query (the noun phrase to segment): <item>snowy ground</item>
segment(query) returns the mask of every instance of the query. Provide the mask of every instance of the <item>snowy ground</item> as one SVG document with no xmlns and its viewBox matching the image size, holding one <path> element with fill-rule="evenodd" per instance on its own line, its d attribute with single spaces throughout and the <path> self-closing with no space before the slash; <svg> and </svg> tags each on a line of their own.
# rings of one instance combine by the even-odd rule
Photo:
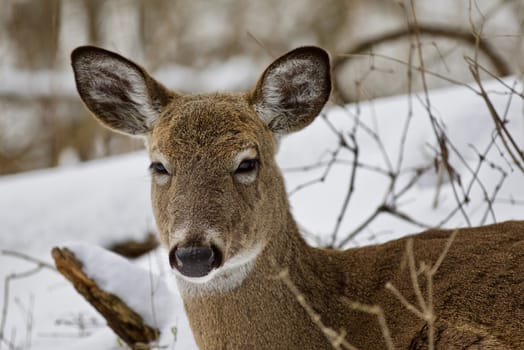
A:
<svg viewBox="0 0 524 350">
<path fill-rule="evenodd" d="M 158 250 L 131 263 L 106 254 L 84 244 L 103 246 L 130 238 L 138 238 L 154 228 L 149 201 L 148 159 L 143 151 L 135 154 L 95 161 L 79 165 L 0 178 L 0 249 L 21 252 L 50 264 L 50 247 L 69 245 L 84 255 L 90 271 L 101 279 L 108 276 L 117 293 L 134 302 L 163 307 L 152 307 L 156 322 L 167 330 L 161 344 L 177 349 L 196 349 L 164 253 Z M 5 289 L 7 275 L 15 273 L 24 278 L 10 278 L 8 299 L 2 303 L 5 337 L 19 349 L 109 349 L 121 347 L 115 335 L 105 326 L 102 318 L 79 296 L 62 276 L 47 268 L 25 277 L 21 274 L 36 267 L 34 263 L 9 255 L 0 255 L 0 291 Z M 424 104 L 424 95 L 415 96 L 400 96 L 363 104 L 328 108 L 328 120 L 340 130 L 350 131 L 357 120 L 369 127 L 383 141 L 381 146 L 369 133 L 358 131 L 357 136 L 361 162 L 374 166 L 389 169 L 384 153 L 395 168 L 405 123 L 412 107 L 413 117 L 408 131 L 402 168 L 431 164 L 435 139 Z M 499 142 L 486 155 L 477 176 L 484 187 L 473 181 L 469 204 L 446 221 L 446 227 L 465 226 L 468 219 L 471 224 L 524 218 L 524 174 L 510 164 L 509 158 Z M 450 160 L 466 186 L 474 178 L 468 167 L 475 169 L 480 158 L 475 150 L 484 150 L 491 142 L 494 126 L 482 99 L 465 87 L 430 92 L 433 113 L 445 126 L 449 137 L 465 159 L 465 164 L 452 154 Z M 293 211 L 299 223 L 316 236 L 307 238 L 312 242 L 328 242 L 335 226 L 349 184 L 351 165 L 342 162 L 334 164 L 322 183 L 315 183 L 291 195 Z M 337 149 L 338 142 L 325 120 L 319 118 L 312 126 L 283 140 L 277 160 L 284 168 L 288 190 L 323 175 L 325 168 L 297 172 L 290 168 L 329 161 L 329 154 Z M 436 194 L 437 177 L 432 169 L 420 179 L 399 201 L 400 210 L 420 222 L 432 226 L 451 214 L 456 204 L 449 182 L 445 182 L 441 189 L 437 208 L 432 207 Z M 384 199 L 387 189 L 387 177 L 372 170 L 359 169 L 355 183 L 355 190 L 339 229 L 338 243 L 364 221 Z M 381 215 L 346 245 L 351 246 L 380 242 L 418 231 L 420 227 L 390 215 Z M 507 126 L 522 149 L 524 142 L 523 98 L 510 94 L 499 82 L 491 82 L 488 87 L 497 110 L 508 118 Z M 154 301 L 141 302 L 144 296 L 132 279 L 140 273 L 146 289 L 153 273 L 162 277 L 154 283 L 159 288 Z M 352 161 L 352 154 L 341 150 L 338 159 Z M 399 178 L 398 188 L 402 187 L 410 176 L 409 172 Z M 491 197 L 495 190 L 497 199 L 488 207 L 485 197 Z M 1 343 L 0 349 L 10 349 L 9 344 Z M 513 87 L 514 80 L 507 78 L 506 83 Z M 70 245 L 70 241 L 81 241 L 81 245 Z M 144 309 L 144 317 L 154 317 Z"/>
</svg>

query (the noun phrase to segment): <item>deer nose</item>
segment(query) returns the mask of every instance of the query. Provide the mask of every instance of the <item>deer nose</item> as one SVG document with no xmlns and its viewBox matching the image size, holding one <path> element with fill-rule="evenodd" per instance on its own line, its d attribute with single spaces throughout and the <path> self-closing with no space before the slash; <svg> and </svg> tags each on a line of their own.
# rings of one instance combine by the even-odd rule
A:
<svg viewBox="0 0 524 350">
<path fill-rule="evenodd" d="M 174 247 L 169 254 L 169 259 L 171 267 L 176 269 L 185 276 L 190 277 L 203 277 L 210 273 L 213 268 L 219 267 L 222 261 L 222 255 L 219 249 L 215 245 L 208 246 L 200 246 L 178 247 Z"/>
</svg>

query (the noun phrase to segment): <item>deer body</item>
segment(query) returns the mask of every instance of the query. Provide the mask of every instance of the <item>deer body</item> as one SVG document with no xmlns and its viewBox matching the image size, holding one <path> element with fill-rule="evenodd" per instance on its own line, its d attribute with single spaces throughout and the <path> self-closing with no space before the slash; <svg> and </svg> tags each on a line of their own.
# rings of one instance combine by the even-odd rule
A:
<svg viewBox="0 0 524 350">
<path fill-rule="evenodd" d="M 145 138 L 151 160 L 153 208 L 162 243 L 170 253 L 170 259 L 197 344 L 202 349 L 331 349 L 331 343 L 290 289 L 277 275 L 282 268 L 287 268 L 290 281 L 326 327 L 345 332 L 347 341 L 360 349 L 385 349 L 384 333 L 375 316 L 351 308 L 349 300 L 383 308 L 393 344 L 399 348 L 422 349 L 429 347 L 427 322 L 409 311 L 384 285 L 390 281 L 411 304 L 418 304 L 411 276 L 405 266 L 407 239 L 402 239 L 382 245 L 339 251 L 309 247 L 303 240 L 290 213 L 282 177 L 274 159 L 280 135 L 299 130 L 311 123 L 328 99 L 331 87 L 328 56 L 323 50 L 311 47 L 299 48 L 278 59 L 266 69 L 255 88 L 245 93 L 185 95 L 170 91 L 150 77 L 143 68 L 116 54 L 93 47 L 81 47 L 74 51 L 72 57 L 78 90 L 86 105 L 102 123 L 116 131 Z M 433 281 L 435 320 L 435 346 L 444 349 L 511 349 L 524 347 L 524 222 L 510 222 L 460 231 Z M 431 264 L 436 262 L 452 232 L 435 230 L 413 236 L 415 260 Z"/>
<path fill-rule="evenodd" d="M 395 347 L 402 349 L 427 349 L 426 322 L 408 311 L 383 285 L 390 281 L 407 299 L 416 304 L 411 280 L 407 269 L 402 269 L 407 237 L 383 245 L 351 249 L 343 252 L 311 248 L 303 242 L 296 242 L 297 251 L 288 245 L 267 247 L 272 251 L 260 255 L 256 265 L 241 287 L 230 292 L 196 296 L 184 296 L 185 305 L 195 337 L 201 349 L 332 349 L 325 336 L 297 301 L 295 295 L 277 278 L 272 259 L 289 268 L 289 277 L 312 307 L 320 314 L 324 324 L 338 331 L 345 329 L 349 343 L 360 349 L 386 349 L 384 337 L 376 317 L 350 308 L 345 300 L 357 301 L 369 305 L 378 305 L 383 308 Z M 437 349 L 518 349 L 524 347 L 524 280 L 521 275 L 524 261 L 524 225 L 520 222 L 508 222 L 503 224 L 460 230 L 436 277 L 434 288 L 437 338 L 435 344 Z M 452 231 L 434 230 L 414 236 L 415 258 L 427 262 L 436 262 Z M 462 251 L 476 252 L 473 256 Z"/>
</svg>

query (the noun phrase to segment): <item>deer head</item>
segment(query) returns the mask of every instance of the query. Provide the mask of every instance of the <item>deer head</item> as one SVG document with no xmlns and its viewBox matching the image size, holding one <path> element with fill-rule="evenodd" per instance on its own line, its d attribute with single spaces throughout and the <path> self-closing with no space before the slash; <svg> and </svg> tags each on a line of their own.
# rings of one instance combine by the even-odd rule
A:
<svg viewBox="0 0 524 350">
<path fill-rule="evenodd" d="M 184 94 L 169 90 L 150 76 L 143 68 L 119 55 L 99 48 L 86 46 L 77 48 L 72 54 L 72 62 L 78 91 L 86 106 L 102 124 L 117 132 L 144 138 L 151 159 L 152 199 L 155 218 L 163 245 L 168 249 L 170 263 L 182 283 L 216 285 L 209 281 L 221 281 L 220 286 L 234 287 L 245 277 L 256 258 L 276 233 L 281 232 L 288 213 L 288 205 L 282 178 L 275 161 L 278 136 L 299 130 L 310 124 L 319 113 L 328 99 L 331 88 L 329 58 L 326 52 L 317 47 L 304 47 L 296 49 L 275 60 L 264 72 L 253 90 L 242 93 Z"/>
</svg>

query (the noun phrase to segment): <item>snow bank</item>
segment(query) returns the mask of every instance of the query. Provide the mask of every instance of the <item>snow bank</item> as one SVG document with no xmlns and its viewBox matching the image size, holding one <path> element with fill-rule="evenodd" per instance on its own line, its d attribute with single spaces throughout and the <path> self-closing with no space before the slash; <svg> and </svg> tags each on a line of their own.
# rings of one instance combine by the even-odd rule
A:
<svg viewBox="0 0 524 350">
<path fill-rule="evenodd" d="M 154 230 L 152 210 L 150 205 L 148 161 L 145 151 L 133 154 L 98 160 L 74 166 L 36 171 L 17 175 L 0 177 L 0 246 L 11 249 L 39 254 L 50 251 L 52 247 L 66 240 L 80 240 L 103 246 L 131 239 L 143 239 L 148 231 Z"/>
</svg>

